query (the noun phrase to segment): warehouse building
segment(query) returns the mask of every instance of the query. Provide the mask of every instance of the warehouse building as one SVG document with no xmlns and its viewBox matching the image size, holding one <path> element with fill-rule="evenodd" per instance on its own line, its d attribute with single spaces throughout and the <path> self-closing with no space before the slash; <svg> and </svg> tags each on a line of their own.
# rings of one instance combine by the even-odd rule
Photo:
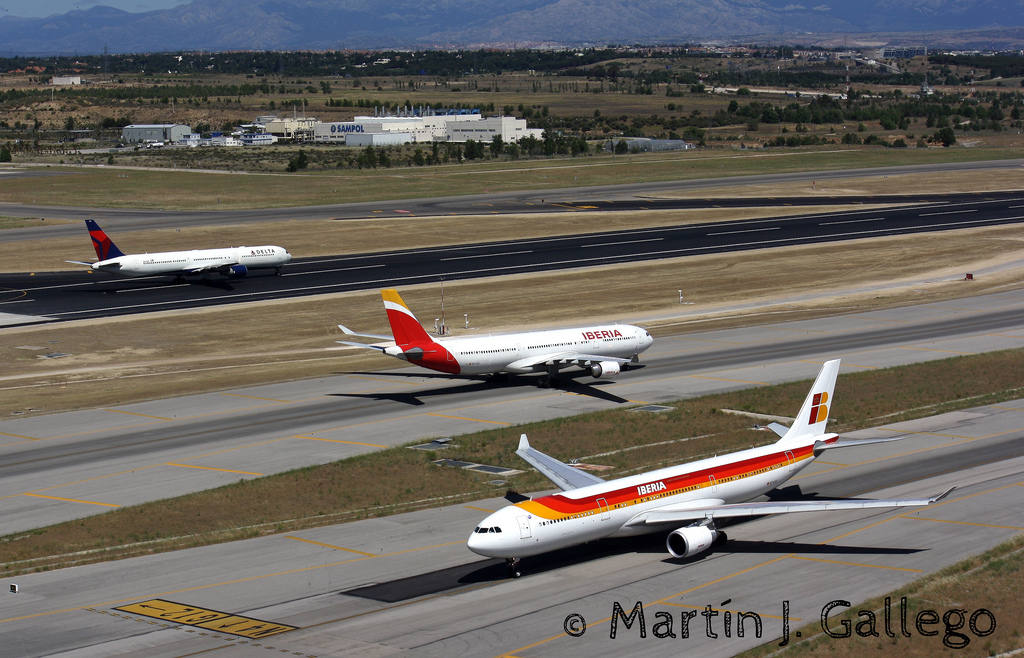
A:
<svg viewBox="0 0 1024 658">
<path fill-rule="evenodd" d="M 446 129 L 447 141 L 463 143 L 470 139 L 477 141 L 491 141 L 496 136 L 500 136 L 504 143 L 517 142 L 525 137 L 532 136 L 538 139 L 542 139 L 543 129 L 528 129 L 526 120 L 513 117 L 495 116 L 473 122 L 458 122 L 451 125 Z"/>
<path fill-rule="evenodd" d="M 122 128 L 122 139 L 129 143 L 144 143 L 151 142 L 176 143 L 193 132 L 190 126 L 178 124 L 132 124 Z"/>
</svg>

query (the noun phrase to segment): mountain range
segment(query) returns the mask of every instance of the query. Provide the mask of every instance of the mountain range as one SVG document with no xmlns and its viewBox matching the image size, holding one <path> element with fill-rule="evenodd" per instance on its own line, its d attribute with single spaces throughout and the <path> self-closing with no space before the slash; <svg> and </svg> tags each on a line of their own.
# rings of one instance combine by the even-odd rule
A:
<svg viewBox="0 0 1024 658">
<path fill-rule="evenodd" d="M 474 0 L 195 0 L 188 4 L 165 10 L 134 14 L 103 6 L 42 18 L 3 17 L 0 21 L 0 55 L 98 53 L 106 46 L 113 53 L 195 50 L 313 50 L 355 48 L 412 48 L 497 44 L 523 47 L 545 43 L 580 44 L 682 43 L 751 39 L 759 35 L 808 35 L 927 32 L 1004 29 L 1024 25 L 1024 0 L 816 0 L 805 5 L 796 0 L 506 0 L 500 3 Z"/>
</svg>

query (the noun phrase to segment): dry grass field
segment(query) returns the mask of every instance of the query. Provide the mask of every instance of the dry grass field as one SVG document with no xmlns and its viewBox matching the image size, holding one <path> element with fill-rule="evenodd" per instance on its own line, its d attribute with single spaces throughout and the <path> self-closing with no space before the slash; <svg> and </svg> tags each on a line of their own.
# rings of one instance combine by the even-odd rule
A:
<svg viewBox="0 0 1024 658">
<path fill-rule="evenodd" d="M 638 182 L 648 182 L 791 172 L 1020 158 L 1022 152 L 1013 148 L 896 149 L 835 147 L 803 150 L 767 150 L 752 152 L 713 149 L 697 151 L 523 161 L 496 161 L 415 168 L 304 171 L 300 173 L 250 173 L 176 168 L 68 167 L 52 166 L 51 171 L 65 175 L 5 179 L 0 187 L 0 203 L 11 203 L 123 208 L 152 208 L 169 210 L 261 208 L 335 204 L 384 199 L 401 199 L 492 192 L 554 189 Z"/>
</svg>

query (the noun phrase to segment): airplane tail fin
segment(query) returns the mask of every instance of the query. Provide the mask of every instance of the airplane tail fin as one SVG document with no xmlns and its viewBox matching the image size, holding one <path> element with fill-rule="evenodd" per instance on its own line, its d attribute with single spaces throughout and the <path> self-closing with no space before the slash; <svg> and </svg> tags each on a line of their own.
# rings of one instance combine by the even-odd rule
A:
<svg viewBox="0 0 1024 658">
<path fill-rule="evenodd" d="M 818 436 L 824 434 L 830 408 L 832 404 L 832 396 L 840 365 L 840 358 L 826 362 L 823 366 L 792 425 L 779 441 L 779 443 L 790 443 L 811 436 Z"/>
<path fill-rule="evenodd" d="M 420 324 L 412 312 L 395 289 L 385 289 L 381 292 L 388 319 L 396 342 L 399 346 L 416 342 L 433 343 L 433 339 Z"/>
<path fill-rule="evenodd" d="M 85 221 L 98 258 L 101 262 L 111 258 L 115 258 L 126 255 L 116 247 L 116 246 L 94 220 L 88 219 Z"/>
</svg>

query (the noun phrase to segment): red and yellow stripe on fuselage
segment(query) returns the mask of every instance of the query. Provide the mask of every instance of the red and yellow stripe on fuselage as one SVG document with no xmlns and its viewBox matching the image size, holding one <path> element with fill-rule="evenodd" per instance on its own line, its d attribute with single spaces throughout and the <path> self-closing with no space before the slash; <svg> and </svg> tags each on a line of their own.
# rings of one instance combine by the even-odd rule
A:
<svg viewBox="0 0 1024 658">
<path fill-rule="evenodd" d="M 765 455 L 757 456 L 695 470 L 685 470 L 672 474 L 686 467 L 673 467 L 650 473 L 651 477 L 638 484 L 602 491 L 600 485 L 593 485 L 594 492 L 584 497 L 574 498 L 561 494 L 554 494 L 515 504 L 518 508 L 545 520 L 560 520 L 604 511 L 598 500 L 607 508 L 612 510 L 644 503 L 677 495 L 695 493 L 691 498 L 714 497 L 713 493 L 705 496 L 695 492 L 709 491 L 714 487 L 756 476 L 788 466 L 795 466 L 814 457 L 813 445 L 791 447 L 777 446 L 777 450 Z M 836 441 L 837 436 L 828 442 Z"/>
</svg>

